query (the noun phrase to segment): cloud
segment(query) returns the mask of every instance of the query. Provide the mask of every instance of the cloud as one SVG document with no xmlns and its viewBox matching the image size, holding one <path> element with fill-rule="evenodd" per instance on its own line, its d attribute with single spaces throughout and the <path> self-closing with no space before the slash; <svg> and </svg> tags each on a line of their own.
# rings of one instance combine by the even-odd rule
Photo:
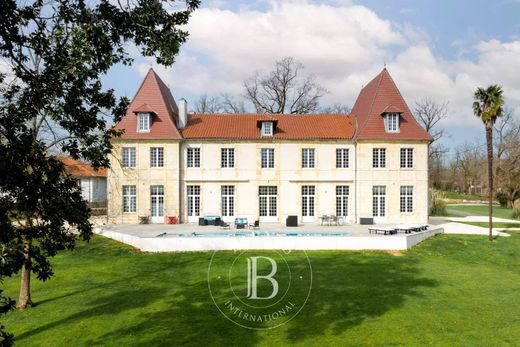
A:
<svg viewBox="0 0 520 347">
<path fill-rule="evenodd" d="M 476 46 L 464 48 L 464 53 L 450 60 L 436 56 L 432 50 L 428 33 L 423 29 L 405 23 L 394 23 L 379 16 L 369 8 L 347 2 L 334 1 L 318 4 L 305 1 L 264 1 L 260 7 L 241 6 L 229 10 L 227 2 L 216 1 L 209 7 L 202 8 L 195 12 L 188 26 L 190 37 L 182 49 L 173 68 L 167 70 L 158 68 L 159 72 L 171 87 L 176 98 L 191 96 L 193 103 L 199 95 L 226 93 L 241 94 L 243 90 L 243 81 L 259 70 L 269 71 L 275 61 L 285 56 L 293 56 L 305 65 L 307 73 L 314 75 L 330 93 L 323 98 L 323 103 L 339 102 L 352 106 L 362 86 L 368 83 L 382 69 L 385 62 L 411 109 L 415 100 L 428 96 L 437 101 L 449 101 L 450 117 L 444 125 L 455 125 L 480 126 L 471 109 L 473 91 L 478 87 L 496 83 L 503 85 L 507 102 L 510 107 L 520 109 L 520 41 L 503 42 L 496 40 L 481 41 Z M 145 74 L 149 63 L 135 64 L 141 75 Z M 461 49 L 462 42 L 453 42 L 456 47 Z"/>
</svg>

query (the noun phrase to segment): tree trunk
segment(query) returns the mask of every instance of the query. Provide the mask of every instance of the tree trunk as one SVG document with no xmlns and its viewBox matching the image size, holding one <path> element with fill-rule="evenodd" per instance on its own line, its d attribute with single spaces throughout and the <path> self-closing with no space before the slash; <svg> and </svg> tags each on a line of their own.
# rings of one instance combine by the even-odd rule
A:
<svg viewBox="0 0 520 347">
<path fill-rule="evenodd" d="M 18 309 L 25 309 L 31 307 L 32 305 L 30 290 L 31 261 L 29 252 L 32 244 L 32 239 L 24 239 L 23 244 L 23 248 L 25 260 L 21 272 L 21 283 L 19 299 L 17 306 Z"/>
<path fill-rule="evenodd" d="M 486 139 L 487 145 L 488 167 L 488 183 L 489 205 L 489 240 L 491 241 L 493 240 L 492 227 L 493 205 L 492 207 L 493 201 L 493 154 L 492 133 L 493 127 L 492 122 L 486 123 Z"/>
</svg>

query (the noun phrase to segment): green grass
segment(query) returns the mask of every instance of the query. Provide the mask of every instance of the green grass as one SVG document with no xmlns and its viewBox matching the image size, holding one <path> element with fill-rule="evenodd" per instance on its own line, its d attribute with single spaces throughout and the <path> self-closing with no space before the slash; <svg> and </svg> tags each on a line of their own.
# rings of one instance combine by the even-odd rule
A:
<svg viewBox="0 0 520 347">
<path fill-rule="evenodd" d="M 428 240 L 399 256 L 381 252 L 308 251 L 313 270 L 313 288 L 307 304 L 296 318 L 279 328 L 266 331 L 256 331 L 239 328 L 221 316 L 209 296 L 206 278 L 211 253 L 186 253 L 152 254 L 138 252 L 129 247 L 97 236 L 88 244 L 81 243 L 76 251 L 61 253 L 54 260 L 56 276 L 46 283 L 33 281 L 34 307 L 26 311 L 9 313 L 3 323 L 14 333 L 19 346 L 152 346 L 163 345 L 216 346 L 226 345 L 258 346 L 299 345 L 309 346 L 370 345 L 423 345 L 464 346 L 487 345 L 492 346 L 513 345 L 520 341 L 519 295 L 520 271 L 520 233 L 513 233 L 512 237 L 487 241 L 486 237 L 441 235 Z M 18 288 L 18 277 L 3 282 L 8 294 L 15 296 Z M 230 259 L 234 258 L 233 252 L 226 252 Z"/>
<path fill-rule="evenodd" d="M 441 191 L 441 194 L 442 192 L 444 198 L 449 199 L 458 200 L 479 201 L 487 201 L 488 197 L 486 196 L 470 194 L 459 193 L 447 191 Z"/>
<path fill-rule="evenodd" d="M 508 228 L 516 229 L 520 229 L 520 220 L 518 223 L 514 223 L 498 222 L 493 223 L 493 228 L 505 228 L 510 229 Z M 486 222 L 463 222 L 463 224 L 465 224 L 482 227 L 488 228 L 490 223 Z"/>
<path fill-rule="evenodd" d="M 487 216 L 489 211 L 489 210 L 487 205 L 448 205 L 447 207 L 448 213 L 453 214 L 457 214 L 457 212 L 465 214 Z M 493 208 L 493 216 L 501 218 L 512 218 L 512 213 L 513 215 L 512 209 L 503 207 L 495 206 Z"/>
</svg>

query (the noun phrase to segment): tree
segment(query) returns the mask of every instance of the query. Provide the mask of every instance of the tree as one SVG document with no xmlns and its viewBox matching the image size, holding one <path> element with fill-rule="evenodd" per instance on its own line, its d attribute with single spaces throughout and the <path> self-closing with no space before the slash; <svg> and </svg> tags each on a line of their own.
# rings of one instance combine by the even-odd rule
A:
<svg viewBox="0 0 520 347">
<path fill-rule="evenodd" d="M 352 109 L 348 106 L 344 104 L 338 103 L 334 103 L 334 104 L 324 107 L 319 110 L 320 113 L 327 114 L 350 114 L 351 110 Z"/>
<path fill-rule="evenodd" d="M 291 57 L 285 57 L 275 63 L 274 70 L 267 74 L 262 75 L 258 73 L 244 82 L 245 96 L 254 106 L 256 112 L 261 113 L 281 114 L 286 113 L 296 114 L 313 113 L 318 109 L 319 105 L 318 100 L 326 93 L 325 89 L 316 83 L 314 77 L 310 76 L 302 77 L 300 76 L 304 66 Z"/>
<path fill-rule="evenodd" d="M 196 101 L 194 110 L 196 113 L 200 113 L 204 114 L 209 113 L 219 113 L 222 107 L 220 100 L 216 97 L 208 97 L 208 95 L 203 93 L 197 101 Z"/>
<path fill-rule="evenodd" d="M 73 248 L 77 237 L 88 240 L 92 234 L 88 207 L 82 199 L 77 182 L 64 173 L 63 166 L 48 150 L 55 147 L 77 159 L 81 158 L 91 163 L 95 168 L 108 165 L 112 137 L 119 135 L 110 125 L 125 114 L 128 102 L 127 98 L 116 99 L 112 90 L 103 90 L 100 77 L 116 64 L 130 64 L 132 60 L 126 49 L 133 42 L 140 50 L 142 55 L 152 57 L 159 63 L 167 66 L 172 64 L 181 44 L 186 41 L 188 33 L 179 27 L 187 24 L 190 14 L 199 6 L 200 0 L 186 0 L 186 6 L 180 7 L 168 1 L 115 2 L 107 0 L 88 2 L 80 0 L 26 1 L 5 0 L 0 3 L 0 57 L 10 65 L 12 80 L 7 80 L 6 75 L 0 75 L 0 209 L 3 213 L 1 246 L 9 245 L 13 250 L 5 256 L 15 265 L 12 269 L 1 268 L 3 277 L 21 269 L 21 287 L 18 308 L 31 307 L 30 284 L 31 271 L 35 273 L 38 279 L 45 280 L 53 275 L 49 259 L 60 250 Z"/>
<path fill-rule="evenodd" d="M 446 102 L 438 103 L 431 99 L 426 97 L 415 102 L 414 112 L 416 118 L 433 139 L 429 147 L 429 157 L 440 155 L 446 151 L 442 146 L 438 144 L 438 140 L 445 135 L 444 129 L 440 128 L 439 123 L 440 122 L 447 117 L 448 103 Z"/>
<path fill-rule="evenodd" d="M 496 176 L 499 189 L 504 194 L 507 199 L 507 207 L 512 208 L 515 199 L 520 196 L 520 120 L 513 118 L 513 110 L 506 110 L 502 113 L 505 114 L 496 121 L 494 129 L 496 148 Z"/>
<path fill-rule="evenodd" d="M 493 127 L 497 118 L 501 116 L 503 112 L 503 105 L 504 101 L 502 88 L 498 85 L 491 85 L 486 89 L 478 88 L 474 94 L 473 113 L 481 119 L 485 126 L 486 136 L 487 155 L 488 167 L 488 183 L 489 205 L 489 241 L 493 240 L 492 231 L 492 216 L 493 212 L 492 208 L 493 200 Z"/>
<path fill-rule="evenodd" d="M 205 94 L 201 95 L 199 99 L 196 101 L 194 110 L 196 113 L 200 113 L 204 114 L 209 113 L 235 113 L 233 114 L 245 113 L 246 111 L 243 101 L 237 100 L 229 94 L 224 93 L 220 96 L 216 96 L 210 97 Z"/>
</svg>

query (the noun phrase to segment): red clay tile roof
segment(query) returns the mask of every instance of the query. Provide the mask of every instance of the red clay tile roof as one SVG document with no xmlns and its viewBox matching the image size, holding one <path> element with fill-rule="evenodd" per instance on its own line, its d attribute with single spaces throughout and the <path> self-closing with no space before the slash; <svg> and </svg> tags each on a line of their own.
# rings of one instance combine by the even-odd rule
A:
<svg viewBox="0 0 520 347">
<path fill-rule="evenodd" d="M 196 138 L 243 139 L 258 139 L 262 138 L 287 139 L 350 139 L 354 136 L 355 124 L 353 117 L 349 115 L 329 114 L 282 114 L 192 114 L 188 116 L 188 123 L 186 127 L 182 132 L 184 138 L 192 139 Z M 257 123 L 257 121 L 277 121 L 274 136 L 266 136 L 262 137 Z"/>
<path fill-rule="evenodd" d="M 91 166 L 87 164 L 73 159 L 69 157 L 61 157 L 57 158 L 65 165 L 65 171 L 69 174 L 75 177 L 106 177 L 106 169 L 102 168 L 98 170 L 94 170 Z"/>
<path fill-rule="evenodd" d="M 147 74 L 128 108 L 127 113 L 115 127 L 116 130 L 125 130 L 122 138 L 142 139 L 155 138 L 182 139 L 182 137 L 176 127 L 178 109 L 174 99 L 169 89 L 151 68 Z M 137 132 L 137 115 L 134 113 L 138 111 L 144 106 L 145 103 L 148 109 L 154 110 L 155 114 L 152 118 L 152 122 L 150 132 Z"/>
<path fill-rule="evenodd" d="M 401 139 L 424 140 L 432 140 L 431 136 L 419 125 L 413 116 L 386 68 L 384 68 L 382 72 L 377 76 L 362 89 L 353 107 L 351 114 L 358 117 L 358 130 L 355 137 L 362 139 Z M 386 133 L 384 126 L 384 119 L 380 116 L 388 106 L 392 106 L 402 111 L 400 119 L 400 133 Z"/>
<path fill-rule="evenodd" d="M 403 111 L 397 107 L 393 105 L 388 105 L 390 106 L 385 107 L 381 114 L 394 113 L 403 113 Z"/>
<path fill-rule="evenodd" d="M 142 105 L 134 109 L 133 108 L 133 113 L 152 113 L 156 114 L 158 113 L 147 104 L 146 103 Z"/>
</svg>

